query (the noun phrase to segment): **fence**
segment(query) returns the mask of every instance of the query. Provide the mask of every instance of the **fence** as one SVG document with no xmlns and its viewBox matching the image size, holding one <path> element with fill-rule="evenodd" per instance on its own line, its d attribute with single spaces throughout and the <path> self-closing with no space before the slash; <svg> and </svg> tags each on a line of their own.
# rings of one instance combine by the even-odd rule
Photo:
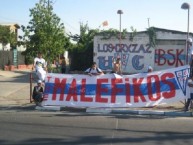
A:
<svg viewBox="0 0 193 145">
<path fill-rule="evenodd" d="M 7 65 L 14 65 L 16 68 L 18 65 L 25 64 L 25 56 L 21 54 L 23 52 L 19 51 L 15 51 L 18 53 L 15 53 L 15 52 L 11 50 L 12 51 L 0 51 L 0 69 L 4 69 L 4 66 Z"/>
</svg>

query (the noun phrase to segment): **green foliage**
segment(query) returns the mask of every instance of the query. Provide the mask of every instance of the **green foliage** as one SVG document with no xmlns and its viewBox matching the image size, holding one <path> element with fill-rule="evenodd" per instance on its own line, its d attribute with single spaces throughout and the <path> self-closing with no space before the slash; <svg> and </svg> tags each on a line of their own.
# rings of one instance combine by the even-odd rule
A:
<svg viewBox="0 0 193 145">
<path fill-rule="evenodd" d="M 99 30 L 98 29 L 94 29 L 90 30 L 87 24 L 80 23 L 80 35 L 77 34 L 73 35 L 71 33 L 70 37 L 72 40 L 76 42 L 77 43 L 73 45 L 69 51 L 69 53 L 71 57 L 71 69 L 76 70 L 83 70 L 90 66 L 92 64 L 93 58 L 93 50 L 94 36 L 98 34 L 99 32 Z"/>
<path fill-rule="evenodd" d="M 0 42 L 4 45 L 8 44 L 9 42 L 9 36 L 10 30 L 8 26 L 0 26 Z"/>
<path fill-rule="evenodd" d="M 113 36 L 118 38 L 120 33 L 118 30 L 114 29 L 110 28 L 112 29 L 100 31 L 102 32 L 100 34 L 104 37 L 101 39 L 106 39 L 104 40 L 109 39 L 112 37 L 113 37 Z"/>
<path fill-rule="evenodd" d="M 10 43 L 11 47 L 12 47 L 16 46 L 17 42 L 16 34 L 13 32 L 12 33 L 9 26 L 4 26 L 0 25 L 0 43 L 4 44 L 3 45 L 3 47 L 9 43 Z"/>
<path fill-rule="evenodd" d="M 35 59 L 31 56 L 26 56 L 25 59 L 25 64 L 30 65 L 28 64 L 33 64 L 33 61 Z"/>
<path fill-rule="evenodd" d="M 101 39 L 106 39 L 104 40 L 109 39 L 112 37 L 117 37 L 115 38 L 120 39 L 120 31 L 116 30 L 118 29 L 112 29 L 112 28 L 108 30 L 104 30 L 99 33 L 104 37 Z M 121 33 L 121 39 L 125 39 L 126 38 L 127 30 L 128 29 L 123 29 L 123 31 Z"/>
<path fill-rule="evenodd" d="M 157 39 L 156 33 L 154 27 L 151 27 L 147 29 L 147 33 L 149 36 L 149 40 L 150 46 L 154 48 L 156 45 L 156 37 Z"/>
<path fill-rule="evenodd" d="M 102 36 L 102 39 L 110 39 L 111 37 L 115 37 L 119 39 L 120 39 L 120 33 L 118 30 L 114 29 L 105 30 L 93 29 L 90 30 L 87 24 L 85 24 L 85 25 L 81 23 L 80 26 L 80 35 L 77 34 L 73 35 L 71 33 L 70 37 L 73 41 L 77 42 L 77 43 L 73 45 L 69 51 L 70 53 L 69 52 L 71 59 L 71 69 L 74 70 L 84 70 L 89 67 L 90 67 L 93 61 L 93 50 L 94 40 L 94 36 L 98 35 Z M 126 29 L 124 29 L 121 34 L 121 38 L 124 39 L 126 38 L 127 33 L 128 33 Z"/>
<path fill-rule="evenodd" d="M 72 40 L 76 42 L 76 44 L 72 47 L 78 51 L 85 51 L 87 49 L 92 49 L 93 47 L 93 41 L 94 37 L 99 31 L 98 29 L 94 29 L 90 30 L 87 23 L 86 25 L 85 23 L 85 26 L 82 22 L 80 25 L 80 35 L 77 34 L 73 35 L 71 33 L 70 37 Z"/>
<path fill-rule="evenodd" d="M 36 3 L 35 7 L 31 9 L 30 10 L 30 15 L 31 19 L 29 22 L 28 26 L 21 26 L 21 28 L 24 33 L 24 35 L 19 37 L 21 39 L 20 44 L 21 44 L 25 45 L 27 49 L 26 48 L 25 54 L 27 57 L 30 56 L 35 56 L 37 53 L 39 51 L 43 53 L 45 59 L 50 61 L 52 62 L 55 58 L 55 57 L 64 52 L 64 46 L 66 46 L 70 43 L 68 38 L 64 35 L 65 31 L 64 24 L 60 22 L 60 18 L 55 14 L 53 12 L 53 2 L 50 0 L 40 0 L 39 3 Z"/>
</svg>

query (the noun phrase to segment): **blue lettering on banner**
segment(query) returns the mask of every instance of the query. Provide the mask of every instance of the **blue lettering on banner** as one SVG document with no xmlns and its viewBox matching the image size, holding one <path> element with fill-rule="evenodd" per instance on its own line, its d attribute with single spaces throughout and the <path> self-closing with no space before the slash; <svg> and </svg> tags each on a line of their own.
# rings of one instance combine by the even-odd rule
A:
<svg viewBox="0 0 193 145">
<path fill-rule="evenodd" d="M 101 46 L 99 43 L 97 47 L 98 52 L 113 52 L 111 51 L 119 52 L 123 52 L 127 53 L 125 52 L 134 53 L 141 53 L 139 52 L 146 53 L 152 53 L 150 44 L 145 44 L 147 45 L 141 44 L 121 44 L 121 47 L 120 44 L 114 44 L 116 45 L 110 44 L 103 44 L 101 48 Z"/>
</svg>

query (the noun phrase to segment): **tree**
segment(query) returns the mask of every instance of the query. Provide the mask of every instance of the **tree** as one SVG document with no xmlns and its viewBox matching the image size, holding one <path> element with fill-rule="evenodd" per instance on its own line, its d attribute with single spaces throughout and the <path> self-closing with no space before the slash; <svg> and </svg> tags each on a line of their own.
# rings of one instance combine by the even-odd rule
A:
<svg viewBox="0 0 193 145">
<path fill-rule="evenodd" d="M 3 51 L 6 44 L 7 45 L 9 42 L 11 46 L 11 47 L 16 46 L 17 41 L 16 34 L 15 33 L 11 31 L 9 26 L 4 26 L 0 25 L 0 43 L 2 43 L 3 47 Z"/>
<path fill-rule="evenodd" d="M 90 66 L 91 66 L 93 59 L 93 46 L 94 40 L 93 40 L 95 35 L 99 33 L 99 31 L 98 29 L 94 29 L 90 30 L 87 24 L 80 23 L 80 34 L 70 35 L 70 38 L 77 43 L 73 45 L 72 49 L 68 50 L 70 51 L 71 59 L 71 69 L 79 70 L 83 70 Z"/>
<path fill-rule="evenodd" d="M 26 48 L 25 55 L 28 57 L 33 56 L 33 57 L 37 54 L 38 50 L 42 52 L 46 60 L 50 61 L 51 62 L 60 54 L 64 52 L 64 46 L 66 46 L 66 43 L 69 43 L 69 39 L 65 36 L 65 31 L 64 24 L 60 22 L 60 18 L 55 14 L 53 12 L 53 2 L 50 0 L 40 0 L 39 3 L 36 3 L 35 7 L 31 9 L 30 10 L 30 17 L 33 17 L 32 18 L 29 22 L 28 26 L 21 26 L 21 28 L 24 33 L 24 35 L 19 37 L 21 39 L 20 44 L 21 44 L 25 45 L 27 49 Z"/>
<path fill-rule="evenodd" d="M 77 51 L 83 51 L 90 48 L 90 47 L 93 43 L 94 36 L 98 33 L 99 33 L 99 29 L 92 29 L 90 30 L 88 26 L 88 24 L 86 24 L 80 23 L 80 34 L 70 35 L 70 37 L 73 41 L 77 42 L 75 46 L 76 49 L 77 47 Z"/>
<path fill-rule="evenodd" d="M 88 24 L 86 24 L 80 23 L 80 34 L 70 35 L 70 37 L 73 41 L 77 42 L 74 46 L 72 50 L 70 50 L 70 54 L 72 58 L 71 63 L 71 68 L 75 70 L 83 70 L 91 66 L 91 65 L 93 61 L 93 52 L 94 40 L 94 36 L 99 35 L 103 36 L 102 39 L 109 39 L 112 37 L 116 37 L 118 40 L 120 32 L 118 30 L 114 29 L 105 30 L 93 29 L 89 29 Z M 121 36 L 122 36 L 122 39 L 125 39 L 127 32 L 127 31 L 128 30 L 124 29 Z"/>
<path fill-rule="evenodd" d="M 147 33 L 149 36 L 149 42 L 151 47 L 155 48 L 157 42 L 156 41 L 157 36 L 156 35 L 156 31 L 154 27 L 149 27 L 151 28 L 147 28 Z"/>
</svg>

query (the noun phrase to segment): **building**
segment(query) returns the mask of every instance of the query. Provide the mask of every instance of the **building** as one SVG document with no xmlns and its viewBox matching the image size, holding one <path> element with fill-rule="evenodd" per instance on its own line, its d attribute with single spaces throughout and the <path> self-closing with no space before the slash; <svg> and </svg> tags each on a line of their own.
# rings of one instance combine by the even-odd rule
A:
<svg viewBox="0 0 193 145">
<path fill-rule="evenodd" d="M 94 56 L 93 61 L 97 62 L 98 66 L 102 69 L 107 71 L 112 69 L 112 64 L 113 58 L 117 58 L 117 57 L 121 58 L 122 64 L 122 69 L 124 73 L 136 73 L 143 72 L 147 71 L 147 68 L 150 64 L 155 70 L 159 70 L 176 67 L 186 65 L 186 60 L 187 52 L 186 45 L 187 33 L 179 31 L 173 30 L 164 29 L 153 27 L 152 26 L 150 30 L 138 32 L 132 36 L 132 33 L 127 33 L 123 39 L 119 40 L 118 36 L 114 36 L 107 38 L 102 34 L 94 37 Z M 191 33 L 188 35 L 192 38 L 193 34 Z M 149 33 L 150 31 L 151 29 L 151 33 Z"/>
<path fill-rule="evenodd" d="M 16 40 L 18 37 L 18 29 L 21 27 L 16 23 L 0 23 L 1 26 L 9 26 L 11 32 L 14 32 L 16 35 Z M 4 45 L 4 50 L 7 51 L 11 49 L 9 42 L 5 47 Z M 3 50 L 3 46 L 1 42 L 0 45 L 0 50 Z"/>
<path fill-rule="evenodd" d="M 6 70 L 5 68 L 9 66 L 13 69 L 13 68 L 17 68 L 19 65 L 24 64 L 25 64 L 25 56 L 24 56 L 21 54 L 26 48 L 22 46 L 17 46 L 16 49 L 12 49 L 10 45 L 10 43 L 9 43 L 5 46 L 2 45 L 2 43 L 0 43 L 0 69 L 4 69 Z M 18 37 L 18 30 L 20 27 L 18 24 L 14 23 L 0 23 L 1 26 L 8 26 L 10 29 L 10 31 L 16 34 L 16 41 Z"/>
</svg>

